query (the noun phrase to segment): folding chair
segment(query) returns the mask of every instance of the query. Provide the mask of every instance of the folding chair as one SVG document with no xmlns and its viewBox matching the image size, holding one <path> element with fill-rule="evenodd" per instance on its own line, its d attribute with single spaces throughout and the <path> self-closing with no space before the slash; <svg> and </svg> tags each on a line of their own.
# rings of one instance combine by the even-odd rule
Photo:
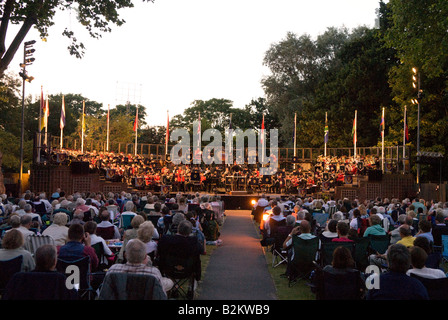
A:
<svg viewBox="0 0 448 320">
<path fill-rule="evenodd" d="M 411 273 L 411 277 L 413 277 L 417 279 L 424 285 L 427 290 L 429 297 L 430 300 L 448 300 L 448 277 L 444 278 L 436 279 L 430 279 L 421 277 Z"/>
<path fill-rule="evenodd" d="M 48 244 L 55 245 L 55 241 L 54 240 L 51 236 L 47 235 L 41 235 L 34 234 L 27 236 L 25 243 L 25 248 L 29 251 L 30 251 L 33 256 L 38 248 L 43 245 Z"/>
<path fill-rule="evenodd" d="M 287 263 L 288 259 L 288 250 L 283 248 L 283 244 L 288 235 L 291 231 L 293 227 L 287 226 L 280 226 L 276 228 L 274 235 L 273 236 L 274 240 L 271 247 L 272 257 L 272 267 L 274 268 L 284 263 Z"/>
<path fill-rule="evenodd" d="M 375 253 L 377 252 L 381 254 L 384 254 L 388 248 L 390 243 L 390 236 L 391 235 L 388 234 L 384 235 L 370 235 L 368 236 L 370 240 L 370 247 Z"/>
<path fill-rule="evenodd" d="M 316 222 L 317 225 L 319 229 L 321 229 L 325 228 L 327 221 L 329 218 L 329 213 L 316 213 L 312 215 L 314 216 L 313 217 Z"/>
<path fill-rule="evenodd" d="M 361 300 L 365 291 L 365 286 L 359 270 L 354 269 L 348 270 L 344 273 L 340 273 L 336 274 L 320 268 L 316 268 L 315 279 L 315 291 L 317 300 Z"/>
<path fill-rule="evenodd" d="M 10 260 L 4 260 L 0 261 L 0 295 L 3 295 L 5 289 L 9 281 L 13 276 L 16 273 L 20 272 L 22 267 L 23 257 L 24 256 L 20 255 Z"/>
<path fill-rule="evenodd" d="M 316 259 L 319 247 L 319 238 L 317 237 L 310 239 L 305 240 L 296 236 L 293 239 L 292 249 L 294 254 L 292 260 L 287 264 L 289 265 L 288 280 L 288 286 L 291 287 L 297 280 L 304 279 L 308 278 L 314 269 L 314 262 Z"/>
<path fill-rule="evenodd" d="M 171 279 L 174 283 L 172 288 L 169 293 L 169 298 L 183 298 L 189 300 L 193 300 L 195 288 L 195 280 L 196 276 L 195 271 L 195 261 L 196 257 L 190 256 L 185 258 L 170 252 L 159 255 L 159 269 L 163 275 Z"/>
<path fill-rule="evenodd" d="M 95 291 L 91 285 L 91 279 L 92 275 L 90 267 L 90 256 L 86 256 L 77 260 L 69 261 L 58 258 L 56 267 L 57 271 L 62 273 L 66 275 L 67 277 L 71 276 L 75 282 L 77 279 L 79 283 L 72 283 L 79 286 L 78 293 L 79 298 L 82 299 L 93 300 L 95 296 Z M 79 278 L 72 276 L 78 271 Z M 74 271 L 73 267 L 77 267 L 77 270 Z"/>
<path fill-rule="evenodd" d="M 364 271 L 367 267 L 369 264 L 368 258 L 369 254 L 368 250 L 370 245 L 370 239 L 367 237 L 362 237 L 355 241 L 353 256 L 355 262 L 355 266 L 357 270 Z"/>
<path fill-rule="evenodd" d="M 442 263 L 447 263 L 448 261 L 448 235 L 441 235 L 442 249 L 442 254 L 441 252 L 442 258 Z"/>
<path fill-rule="evenodd" d="M 319 259 L 321 267 L 325 267 L 327 265 L 331 265 L 332 263 L 333 257 L 333 253 L 337 247 L 342 246 L 348 248 L 352 255 L 353 256 L 355 244 L 354 243 L 346 242 L 333 242 L 329 241 L 331 242 L 322 242 L 320 250 L 320 259 Z"/>
<path fill-rule="evenodd" d="M 151 275 L 147 274 L 141 274 L 123 273 L 111 272 L 106 274 L 99 295 L 98 300 L 166 300 L 167 297 L 158 279 Z"/>
<path fill-rule="evenodd" d="M 131 222 L 134 216 L 135 215 L 129 214 L 122 214 L 120 218 L 120 228 L 124 228 L 122 229 L 126 230 L 131 226 Z"/>
</svg>

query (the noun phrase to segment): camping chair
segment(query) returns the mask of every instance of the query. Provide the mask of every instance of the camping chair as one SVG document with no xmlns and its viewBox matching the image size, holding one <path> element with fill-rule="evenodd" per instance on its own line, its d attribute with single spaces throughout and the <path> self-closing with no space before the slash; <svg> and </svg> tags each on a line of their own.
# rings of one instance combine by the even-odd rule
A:
<svg viewBox="0 0 448 320">
<path fill-rule="evenodd" d="M 38 248 L 43 245 L 48 244 L 55 245 L 55 241 L 54 240 L 51 236 L 47 235 L 41 235 L 34 234 L 27 236 L 25 243 L 25 248 L 29 251 L 30 251 L 33 256 Z"/>
<path fill-rule="evenodd" d="M 366 269 L 369 264 L 368 258 L 369 254 L 368 250 L 370 245 L 370 239 L 367 237 L 362 237 L 355 241 L 354 251 L 353 254 L 353 258 L 355 262 L 355 266 L 357 270 L 363 271 Z"/>
<path fill-rule="evenodd" d="M 76 291 L 67 289 L 66 284 L 66 277 L 59 272 L 38 272 L 34 271 L 32 272 L 19 272 L 14 274 L 7 286 L 4 295 L 1 299 L 8 300 L 29 300 L 27 301 L 36 300 L 77 300 L 77 295 Z"/>
<path fill-rule="evenodd" d="M 99 294 L 98 300 L 166 300 L 167 297 L 158 279 L 152 275 L 146 274 L 120 273 L 114 272 L 108 272 L 105 277 Z"/>
<path fill-rule="evenodd" d="M 317 227 L 320 229 L 324 229 L 326 225 L 327 221 L 329 218 L 329 213 L 316 213 L 312 215 L 314 216 L 313 217 L 316 222 Z"/>
<path fill-rule="evenodd" d="M 313 238 L 305 240 L 295 236 L 293 239 L 292 249 L 293 251 L 293 257 L 289 263 L 288 282 L 290 288 L 297 280 L 304 279 L 308 278 L 314 268 L 314 262 L 316 259 L 319 247 L 319 243 L 320 241 L 318 237 Z"/>
<path fill-rule="evenodd" d="M 178 298 L 180 297 L 189 300 L 193 300 L 194 296 L 196 274 L 195 271 L 195 259 L 198 258 L 194 256 L 182 257 L 171 252 L 160 253 L 159 260 L 159 269 L 163 275 L 171 279 L 174 283 L 172 288 L 169 293 L 169 298 Z"/>
<path fill-rule="evenodd" d="M 444 263 L 448 262 L 448 235 L 441 235 L 441 242 L 442 246 L 441 247 L 442 263 Z"/>
<path fill-rule="evenodd" d="M 109 240 L 114 238 L 115 232 L 115 228 L 114 226 L 111 226 L 107 227 L 97 227 L 96 234 L 101 237 L 105 240 Z"/>
<path fill-rule="evenodd" d="M 424 285 L 427 290 L 429 297 L 430 300 L 448 300 L 448 277 L 436 279 L 430 279 L 421 277 L 417 275 L 411 273 L 411 277 L 413 277 L 417 279 Z"/>
<path fill-rule="evenodd" d="M 335 242 L 329 241 L 331 242 L 322 242 L 320 250 L 320 265 L 321 267 L 325 267 L 327 265 L 331 265 L 332 263 L 333 257 L 333 253 L 336 248 L 340 246 L 346 247 L 351 253 L 353 257 L 354 249 L 354 243 L 350 242 Z"/>
<path fill-rule="evenodd" d="M 127 230 L 131 225 L 131 222 L 133 218 L 135 215 L 129 214 L 122 214 L 120 218 L 120 228 L 123 228 L 123 230 Z"/>
<path fill-rule="evenodd" d="M 273 243 L 271 247 L 272 257 L 272 267 L 274 268 L 284 263 L 287 263 L 288 257 L 288 250 L 283 248 L 283 243 L 290 233 L 293 227 L 284 226 L 276 227 L 276 231 L 273 235 Z"/>
<path fill-rule="evenodd" d="M 389 246 L 390 242 L 390 236 L 391 235 L 388 234 L 384 235 L 370 235 L 368 236 L 370 240 L 370 247 L 374 252 L 374 253 L 378 252 L 380 254 L 384 254 L 387 250 Z"/>
<path fill-rule="evenodd" d="M 15 273 L 16 273 L 20 272 L 22 267 L 23 257 L 24 256 L 20 255 L 10 260 L 4 260 L 0 261 L 0 295 L 3 295 L 6 287 L 9 281 Z"/>
<path fill-rule="evenodd" d="M 78 295 L 80 299 L 94 300 L 95 295 L 95 291 L 91 285 L 91 277 L 92 275 L 90 267 L 90 256 L 86 256 L 80 259 L 72 261 L 69 261 L 58 258 L 56 267 L 57 271 L 62 273 L 66 275 L 67 277 L 71 276 L 73 280 L 72 284 L 76 287 L 78 284 Z M 73 277 L 74 273 L 74 266 L 77 267 L 77 271 L 79 271 L 79 278 Z M 74 282 L 74 281 L 78 280 L 78 283 Z"/>
<path fill-rule="evenodd" d="M 104 247 L 102 242 L 99 242 L 91 246 L 96 252 L 99 261 L 98 270 L 99 270 L 103 271 L 111 266 L 114 262 L 116 257 L 114 256 L 110 256 L 106 255 L 104 251 Z"/>
<path fill-rule="evenodd" d="M 346 272 L 337 274 L 324 270 L 317 266 L 315 273 L 315 279 L 314 286 L 317 300 L 361 300 L 365 291 L 365 286 L 359 270 L 353 269 Z"/>
</svg>

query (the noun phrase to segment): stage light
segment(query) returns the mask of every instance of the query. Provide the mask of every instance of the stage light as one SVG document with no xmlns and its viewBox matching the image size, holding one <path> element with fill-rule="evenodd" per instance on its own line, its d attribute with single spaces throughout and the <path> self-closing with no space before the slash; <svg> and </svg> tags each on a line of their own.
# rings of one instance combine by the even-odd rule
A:
<svg viewBox="0 0 448 320">
<path fill-rule="evenodd" d="M 253 205 L 257 204 L 256 203 L 256 200 L 252 200 L 251 203 Z"/>
<path fill-rule="evenodd" d="M 263 215 L 263 221 L 266 221 L 270 218 L 270 214 L 266 213 L 264 214 Z"/>
</svg>

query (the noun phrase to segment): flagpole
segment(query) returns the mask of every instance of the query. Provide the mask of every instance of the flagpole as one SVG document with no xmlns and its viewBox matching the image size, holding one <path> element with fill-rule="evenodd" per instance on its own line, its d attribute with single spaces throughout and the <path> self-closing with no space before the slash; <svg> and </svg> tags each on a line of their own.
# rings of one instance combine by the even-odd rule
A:
<svg viewBox="0 0 448 320">
<path fill-rule="evenodd" d="M 85 111 L 85 102 L 83 99 L 83 103 L 82 118 L 82 123 L 81 140 L 81 153 L 84 153 L 84 133 L 85 119 L 85 115 L 84 117 Z"/>
<path fill-rule="evenodd" d="M 265 131 L 264 126 L 264 115 L 263 113 L 263 117 L 262 121 L 263 127 L 261 131 L 262 137 L 262 164 L 264 164 L 265 148 L 265 136 L 264 129 Z"/>
<path fill-rule="evenodd" d="M 355 110 L 355 118 L 354 135 L 354 155 L 355 159 L 357 155 L 357 147 L 356 149 L 357 141 L 357 110 Z"/>
<path fill-rule="evenodd" d="M 38 133 L 38 139 L 37 143 L 38 147 L 37 158 L 37 163 L 40 163 L 40 156 L 42 137 L 41 138 L 42 120 L 42 116 L 43 98 L 43 87 L 41 84 L 41 96 L 39 110 L 39 114 Z"/>
<path fill-rule="evenodd" d="M 327 130 L 326 132 L 327 128 L 327 111 L 325 114 L 325 129 L 324 146 L 324 157 L 328 156 L 327 155 Z"/>
<path fill-rule="evenodd" d="M 107 138 L 106 147 L 106 151 L 109 152 L 109 140 L 110 130 L 109 132 L 110 128 L 110 104 L 108 104 L 107 122 Z"/>
<path fill-rule="evenodd" d="M 165 143 L 165 157 L 168 153 L 168 148 L 169 132 L 169 110 L 167 110 L 167 123 Z"/>
<path fill-rule="evenodd" d="M 134 155 L 137 155 L 137 141 L 138 125 L 138 121 L 137 123 L 138 115 L 138 107 L 137 105 L 136 112 L 135 133 L 135 146 Z"/>
<path fill-rule="evenodd" d="M 385 111 L 385 109 L 383 106 L 382 115 L 382 123 L 383 121 L 382 128 L 382 170 L 384 174 L 384 125 L 385 127 L 384 123 L 385 119 L 384 115 Z"/>
<path fill-rule="evenodd" d="M 45 119 L 45 136 L 44 141 L 47 149 L 48 151 L 47 140 L 47 135 L 48 119 L 48 115 L 49 111 L 48 110 L 49 106 L 48 95 L 47 93 L 46 104 L 46 114 L 44 115 Z"/>
<path fill-rule="evenodd" d="M 60 143 L 60 148 L 62 151 L 63 145 L 63 131 L 64 125 L 62 116 L 65 114 L 65 110 L 64 95 L 62 95 L 62 102 L 61 113 L 60 126 L 61 130 Z"/>
<path fill-rule="evenodd" d="M 294 161 L 293 168 L 295 171 L 296 167 L 296 162 L 295 158 L 297 154 L 296 145 L 296 141 L 297 125 L 296 121 L 297 119 L 297 113 L 295 113 L 294 120 L 294 151 L 293 149 Z"/>
<path fill-rule="evenodd" d="M 404 119 L 403 136 L 403 174 L 405 174 L 405 158 L 406 154 L 405 150 L 406 144 L 406 135 L 407 119 L 406 115 L 407 111 L 407 107 L 405 104 L 404 109 Z"/>
</svg>

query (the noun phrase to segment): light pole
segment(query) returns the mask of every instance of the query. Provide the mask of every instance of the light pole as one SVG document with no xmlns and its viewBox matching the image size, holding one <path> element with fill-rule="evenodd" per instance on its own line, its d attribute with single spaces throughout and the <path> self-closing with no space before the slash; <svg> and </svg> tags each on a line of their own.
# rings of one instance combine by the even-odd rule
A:
<svg viewBox="0 0 448 320">
<path fill-rule="evenodd" d="M 20 152 L 20 168 L 18 186 L 19 184 L 19 195 L 22 191 L 23 173 L 23 155 L 24 133 L 24 116 L 25 102 L 24 104 L 25 96 L 25 82 L 30 82 L 35 78 L 27 75 L 26 66 L 31 64 L 36 59 L 32 57 L 33 52 L 36 50 L 32 48 L 33 44 L 37 41 L 33 40 L 24 43 L 24 62 L 20 64 L 22 71 L 18 74 L 23 78 L 22 97 L 22 104 L 21 125 L 21 129 Z"/>
<path fill-rule="evenodd" d="M 413 80 L 413 88 L 417 90 L 417 99 L 412 99 L 412 104 L 417 104 L 418 108 L 417 123 L 417 176 L 416 180 L 418 189 L 418 193 L 420 193 L 420 154 L 421 156 L 420 149 L 420 105 L 422 98 L 422 91 L 420 88 L 421 84 L 420 77 L 420 72 L 419 72 L 416 67 L 412 68 L 413 74 L 412 78 Z"/>
</svg>

